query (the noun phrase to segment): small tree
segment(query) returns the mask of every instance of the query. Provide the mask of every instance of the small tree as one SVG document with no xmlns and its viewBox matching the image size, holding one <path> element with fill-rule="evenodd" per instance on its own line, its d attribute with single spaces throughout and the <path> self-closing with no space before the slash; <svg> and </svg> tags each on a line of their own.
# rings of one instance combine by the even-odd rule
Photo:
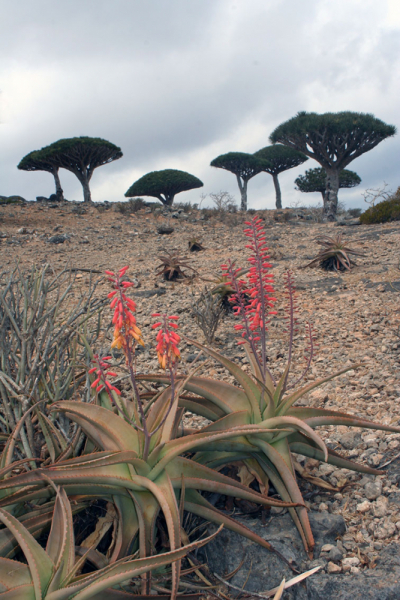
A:
<svg viewBox="0 0 400 600">
<path fill-rule="evenodd" d="M 241 205 L 240 209 L 243 211 L 247 211 L 247 186 L 250 179 L 265 169 L 268 165 L 265 160 L 263 160 L 251 154 L 239 152 L 231 152 L 219 156 L 210 163 L 213 167 L 224 169 L 233 173 L 236 175 L 241 197 Z"/>
<path fill-rule="evenodd" d="M 283 145 L 277 144 L 278 145 L 268 146 L 254 153 L 254 156 L 268 161 L 270 165 L 263 170 L 271 175 L 272 175 L 276 194 L 276 208 L 281 210 L 282 206 L 281 192 L 278 175 L 282 172 L 300 165 L 309 159 L 303 153 Z"/>
<path fill-rule="evenodd" d="M 122 157 L 122 152 L 120 148 L 109 142 L 100 138 L 82 137 L 77 137 L 58 140 L 58 141 L 35 152 L 35 158 L 55 168 L 63 168 L 74 173 L 82 185 L 85 202 L 91 202 L 91 195 L 89 183 L 95 169 L 101 166 L 109 163 Z"/>
<path fill-rule="evenodd" d="M 304 175 L 301 175 L 295 179 L 296 188 L 297 190 L 305 193 L 316 192 L 321 192 L 323 199 L 325 198 L 326 188 L 326 171 L 322 168 L 307 169 Z M 353 171 L 345 169 L 339 172 L 339 189 L 344 188 L 351 188 L 361 184 L 361 178 Z"/>
<path fill-rule="evenodd" d="M 151 172 L 143 176 L 132 185 L 125 194 L 126 197 L 147 196 L 155 197 L 167 206 L 172 206 L 175 195 L 181 192 L 202 187 L 204 184 L 196 177 L 186 172 L 172 169 L 166 169 L 164 170 Z"/>
<path fill-rule="evenodd" d="M 335 220 L 337 211 L 339 180 L 339 172 L 345 168 L 351 161 L 373 148 L 386 138 L 395 135 L 396 128 L 383 122 L 372 115 L 347 111 L 347 112 L 317 114 L 315 113 L 299 112 L 296 116 L 281 124 L 272 133 L 269 140 L 273 143 L 280 143 L 299 151 L 316 160 L 326 171 L 326 191 L 324 199 L 324 212 L 327 220 Z"/>
<path fill-rule="evenodd" d="M 17 168 L 21 170 L 32 171 L 44 171 L 52 173 L 54 177 L 55 182 L 56 194 L 58 200 L 64 200 L 63 190 L 61 184 L 58 172 L 59 168 L 51 163 L 40 159 L 40 151 L 33 151 L 24 157 L 20 162 L 17 167 Z"/>
</svg>

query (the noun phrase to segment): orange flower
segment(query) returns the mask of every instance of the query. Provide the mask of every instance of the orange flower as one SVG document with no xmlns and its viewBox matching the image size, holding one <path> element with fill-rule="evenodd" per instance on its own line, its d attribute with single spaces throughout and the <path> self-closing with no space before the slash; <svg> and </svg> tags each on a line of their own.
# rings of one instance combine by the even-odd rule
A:
<svg viewBox="0 0 400 600">
<path fill-rule="evenodd" d="M 178 324 L 175 321 L 179 318 L 176 316 L 161 315 L 160 313 L 155 313 L 151 316 L 158 317 L 162 317 L 162 321 L 159 321 L 152 325 L 152 329 L 160 328 L 156 337 L 157 344 L 156 349 L 159 362 L 161 368 L 164 369 L 168 368 L 173 369 L 175 365 L 180 358 L 180 352 L 178 347 L 181 337 L 174 331 L 178 328 Z"/>
<path fill-rule="evenodd" d="M 112 322 L 115 326 L 114 331 L 114 335 L 111 347 L 124 350 L 125 355 L 128 350 L 134 352 L 134 344 L 137 343 L 144 346 L 141 330 L 136 326 L 136 319 L 133 313 L 136 311 L 136 303 L 130 298 L 126 297 L 125 290 L 135 285 L 131 282 L 121 280 L 128 270 L 128 266 L 121 268 L 117 273 L 110 271 L 106 271 L 109 281 L 113 284 L 114 290 L 108 294 L 108 298 L 111 299 L 110 308 L 114 310 Z"/>
</svg>

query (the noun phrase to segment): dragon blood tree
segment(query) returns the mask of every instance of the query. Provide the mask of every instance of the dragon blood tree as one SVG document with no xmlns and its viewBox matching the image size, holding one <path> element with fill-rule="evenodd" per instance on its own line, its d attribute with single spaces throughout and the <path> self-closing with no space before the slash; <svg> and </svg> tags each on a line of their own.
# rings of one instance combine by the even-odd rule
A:
<svg viewBox="0 0 400 600">
<path fill-rule="evenodd" d="M 303 153 L 283 145 L 279 144 L 275 144 L 261 149 L 254 153 L 254 156 L 266 160 L 266 164 L 264 171 L 272 176 L 274 184 L 276 196 L 276 209 L 282 209 L 282 196 L 278 176 L 280 173 L 292 168 L 300 165 L 309 159 Z"/>
<path fill-rule="evenodd" d="M 180 405 L 213 421 L 203 432 L 212 432 L 257 427 L 265 427 L 264 432 L 253 430 L 248 434 L 241 434 L 235 439 L 222 439 L 198 449 L 192 460 L 211 468 L 218 468 L 241 460 L 257 481 L 264 496 L 268 495 L 269 488 L 273 487 L 283 500 L 298 504 L 288 509 L 297 527 L 307 553 L 312 556 L 314 541 L 304 501 L 296 479 L 296 472 L 305 473 L 293 453 L 323 461 L 341 468 L 351 469 L 363 473 L 380 474 L 381 471 L 351 461 L 326 446 L 323 440 L 315 431 L 316 426 L 341 425 L 400 432 L 400 428 L 378 424 L 346 413 L 311 407 L 295 406 L 295 402 L 314 389 L 359 365 L 352 365 L 326 377 L 309 383 L 302 383 L 310 368 L 315 346 L 314 334 L 310 324 L 307 329 L 308 342 L 303 370 L 297 375 L 292 374 L 295 352 L 294 342 L 297 329 L 296 302 L 292 272 L 285 275 L 285 294 L 287 302 L 287 325 L 288 345 L 286 367 L 278 377 L 268 366 L 267 345 L 268 324 L 274 313 L 275 297 L 264 228 L 261 220 L 256 217 L 246 224 L 245 234 L 248 239 L 250 269 L 245 279 L 231 260 L 222 266 L 225 282 L 234 291 L 231 296 L 238 319 L 235 329 L 241 336 L 239 343 L 247 353 L 251 370 L 251 376 L 233 362 L 211 348 L 189 339 L 192 344 L 222 364 L 236 380 L 237 385 L 212 379 L 194 376 L 184 382 L 184 388 L 193 395 L 181 398 Z M 168 383 L 168 378 L 150 374 L 139 379 Z M 331 490 L 336 489 L 314 476 L 313 482 Z"/>
<path fill-rule="evenodd" d="M 338 192 L 340 185 L 339 175 L 352 161 L 375 147 L 384 140 L 395 135 L 397 129 L 392 125 L 388 125 L 373 115 L 348 111 L 318 114 L 301 111 L 294 117 L 279 125 L 270 135 L 270 141 L 274 144 L 279 143 L 298 151 L 317 161 L 326 173 L 326 188 L 324 198 L 324 213 L 328 221 L 336 220 L 338 197 Z"/>
</svg>

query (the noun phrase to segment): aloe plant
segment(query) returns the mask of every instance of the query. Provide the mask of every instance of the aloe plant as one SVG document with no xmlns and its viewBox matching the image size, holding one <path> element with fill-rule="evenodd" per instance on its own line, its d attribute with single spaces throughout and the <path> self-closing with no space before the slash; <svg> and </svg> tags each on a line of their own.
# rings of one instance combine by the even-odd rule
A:
<svg viewBox="0 0 400 600">
<path fill-rule="evenodd" d="M 336 425 L 357 426 L 400 433 L 400 428 L 382 425 L 344 413 L 323 409 L 293 406 L 297 401 L 310 391 L 357 366 L 353 365 L 322 379 L 301 385 L 310 367 L 313 355 L 314 341 L 311 326 L 309 330 L 309 355 L 303 374 L 292 382 L 291 375 L 294 335 L 296 323 L 293 278 L 290 272 L 286 275 L 286 292 L 288 300 L 288 324 L 289 340 L 287 366 L 281 376 L 276 379 L 268 367 L 266 344 L 269 315 L 273 313 L 274 297 L 264 233 L 260 219 L 254 218 L 245 230 L 250 242 L 247 246 L 251 251 L 248 281 L 240 280 L 240 273 L 231 262 L 223 266 L 227 285 L 232 287 L 236 313 L 243 321 L 234 328 L 243 335 L 239 343 L 243 345 L 249 359 L 252 377 L 237 365 L 214 350 L 193 340 L 189 341 L 224 366 L 236 380 L 236 386 L 220 381 L 194 376 L 183 382 L 183 387 L 195 396 L 182 396 L 179 402 L 180 406 L 211 420 L 212 424 L 202 430 L 205 434 L 237 428 L 264 427 L 269 431 L 262 432 L 254 430 L 235 439 L 215 441 L 212 445 L 203 444 L 193 459 L 213 469 L 234 461 L 243 460 L 251 472 L 255 474 L 261 486 L 267 490 L 270 481 L 284 501 L 298 503 L 298 507 L 290 507 L 289 510 L 302 538 L 306 551 L 312 556 L 314 540 L 301 493 L 296 480 L 292 452 L 321 460 L 337 466 L 365 473 L 380 474 L 377 470 L 350 461 L 327 447 L 314 430 L 318 426 Z M 139 375 L 138 380 L 168 383 L 168 379 L 161 375 Z"/>
<path fill-rule="evenodd" d="M 315 240 L 322 248 L 315 258 L 302 268 L 313 267 L 317 265 L 327 271 L 350 271 L 353 264 L 355 264 L 352 260 L 352 256 L 365 256 L 365 253 L 349 248 L 346 243 L 342 240 L 342 235 L 340 234 L 334 236 L 321 236 Z"/>
<path fill-rule="evenodd" d="M 205 280 L 212 283 L 211 294 L 216 295 L 219 299 L 222 305 L 226 308 L 233 306 L 229 303 L 230 297 L 234 294 L 234 290 L 229 280 L 229 276 L 225 273 L 215 275 L 213 279 Z M 238 277 L 240 277 L 247 273 L 249 269 L 240 269 L 238 272 Z"/>
<path fill-rule="evenodd" d="M 108 377 L 116 375 L 110 369 L 110 357 L 100 358 L 93 354 L 94 367 L 90 371 L 96 403 L 60 401 L 51 408 L 77 424 L 90 440 L 93 450 L 76 457 L 63 460 L 59 455 L 53 465 L 10 477 L 15 436 L 9 441 L 3 454 L 2 463 L 5 478 L 0 484 L 0 506 L 14 509 L 24 502 L 53 497 L 54 491 L 48 480 L 62 486 L 69 495 L 77 495 L 82 499 L 101 498 L 114 502 L 119 516 L 118 529 L 115 533 L 116 543 L 110 560 L 115 563 L 137 547 L 142 558 L 151 555 L 155 539 L 157 515 L 162 512 L 166 522 L 171 550 L 178 550 L 181 545 L 180 507 L 218 524 L 222 524 L 271 550 L 271 545 L 256 534 L 215 508 L 201 495 L 202 491 L 217 492 L 259 503 L 265 506 L 294 506 L 297 502 L 282 502 L 262 495 L 206 466 L 183 455 L 203 447 L 211 448 L 220 441 L 239 443 L 241 439 L 253 432 L 269 434 L 272 440 L 282 432 L 268 429 L 262 424 L 235 424 L 226 430 L 197 432 L 184 437 L 178 437 L 178 429 L 183 409 L 179 407 L 180 392 L 191 376 L 177 383 L 176 370 L 180 356 L 177 317 L 155 314 L 158 320 L 153 327 L 157 330 L 157 352 L 160 364 L 168 373 L 169 386 L 146 406 L 141 397 L 134 368 L 135 345 L 144 343 L 134 315 L 136 304 L 126 295 L 131 283 L 123 280 L 125 268 L 116 273 L 107 272 L 115 290 L 108 294 L 114 311 L 113 322 L 115 326 L 113 346 L 122 349 L 125 355 L 132 386 L 132 399 L 122 398 L 117 387 L 109 382 Z M 176 591 L 179 579 L 179 561 L 172 566 L 172 588 Z M 144 589 L 149 592 L 149 579 Z"/>
<path fill-rule="evenodd" d="M 217 534 L 172 551 L 146 558 L 138 559 L 128 556 L 93 573 L 78 575 L 90 554 L 91 548 L 80 558 L 76 562 L 75 553 L 75 544 L 71 506 L 65 490 L 55 487 L 56 497 L 51 528 L 45 550 L 37 541 L 23 524 L 4 509 L 0 508 L 0 520 L 6 527 L 11 537 L 15 539 L 25 556 L 26 564 L 0 556 L 0 587 L 1 597 L 16 600 L 68 600 L 72 597 L 76 600 L 99 600 L 105 597 L 111 600 L 123 598 L 141 598 L 137 594 L 137 590 L 126 584 L 133 578 L 181 559 L 190 552 L 206 543 Z M 177 593 L 173 589 L 172 598 Z"/>
</svg>

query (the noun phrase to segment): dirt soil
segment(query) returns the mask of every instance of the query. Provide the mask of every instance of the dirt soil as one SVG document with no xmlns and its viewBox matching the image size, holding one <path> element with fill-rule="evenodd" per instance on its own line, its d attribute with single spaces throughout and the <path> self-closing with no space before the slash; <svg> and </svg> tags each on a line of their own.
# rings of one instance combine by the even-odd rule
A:
<svg viewBox="0 0 400 600">
<path fill-rule="evenodd" d="M 285 314 L 284 273 L 288 268 L 294 272 L 297 290 L 299 331 L 296 340 L 294 376 L 301 373 L 305 365 L 305 324 L 311 320 L 315 329 L 318 345 L 312 367 L 305 379 L 311 381 L 350 365 L 363 364 L 308 395 L 303 404 L 341 410 L 387 424 L 400 424 L 400 270 L 400 222 L 382 225 L 338 227 L 295 218 L 286 222 L 275 222 L 275 211 L 263 211 L 275 280 L 278 314 L 270 324 L 269 363 L 275 373 L 281 372 L 285 364 L 287 337 L 283 327 Z M 159 367 L 155 356 L 151 312 L 179 314 L 180 331 L 189 337 L 203 341 L 203 337 L 191 314 L 191 307 L 200 293 L 220 271 L 220 266 L 229 256 L 240 266 L 247 266 L 242 215 L 224 215 L 202 220 L 202 212 L 181 213 L 176 219 L 160 210 L 156 215 L 145 209 L 131 215 L 124 215 L 112 209 L 102 212 L 93 205 L 87 208 L 76 204 L 33 204 L 0 206 L 0 248 L 3 272 L 12 270 L 18 262 L 22 270 L 50 263 L 57 273 L 67 266 L 76 269 L 77 288 L 86 288 L 92 269 L 95 277 L 101 277 L 104 270 L 130 265 L 128 274 L 137 284 L 137 318 L 146 342 L 146 349 L 138 355 L 138 371 L 154 372 Z M 400 435 L 370 430 L 354 430 L 334 426 L 319 430 L 326 443 L 343 454 L 374 467 L 390 464 L 379 477 L 362 476 L 308 459 L 301 462 L 307 474 L 321 477 L 337 489 L 331 493 L 305 482 L 307 503 L 311 510 L 339 513 L 346 519 L 347 533 L 337 544 L 344 557 L 356 557 L 352 569 L 367 568 L 384 545 L 400 537 L 400 497 L 397 470 L 391 471 L 400 454 Z M 300 269 L 320 250 L 314 241 L 317 235 L 342 233 L 350 246 L 365 253 L 351 272 L 340 274 L 324 272 L 318 269 Z M 177 248 L 198 272 L 198 277 L 173 283 L 163 281 L 156 273 L 160 253 Z M 236 319 L 230 314 L 225 316 L 217 332 L 214 346 L 248 370 L 248 364 L 243 351 L 237 346 L 233 326 Z M 207 360 L 202 374 L 231 381 L 230 376 L 216 363 Z M 182 344 L 182 357 L 190 363 L 198 352 L 187 341 Z M 188 254 L 188 241 L 191 237 L 201 241 L 206 250 Z M 174 227 L 172 235 L 158 235 L 157 228 L 162 225 Z M 185 421 L 193 426 L 202 423 L 202 419 L 188 414 Z M 110 290 L 105 282 L 99 285 L 98 293 L 104 295 Z M 52 236 L 62 236 L 64 243 L 52 243 Z M 182 371 L 187 370 L 187 362 L 182 361 Z M 347 568 L 338 563 L 337 569 Z"/>
</svg>

